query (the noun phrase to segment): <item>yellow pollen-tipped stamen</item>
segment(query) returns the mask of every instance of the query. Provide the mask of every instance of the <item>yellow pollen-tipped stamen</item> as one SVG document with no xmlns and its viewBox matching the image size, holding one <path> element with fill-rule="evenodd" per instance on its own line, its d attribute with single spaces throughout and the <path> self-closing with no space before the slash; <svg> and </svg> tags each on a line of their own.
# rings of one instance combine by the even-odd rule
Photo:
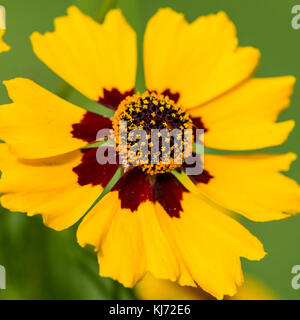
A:
<svg viewBox="0 0 300 320">
<path fill-rule="evenodd" d="M 127 141 L 127 146 L 122 146 L 122 151 L 120 146 L 119 127 L 119 121 L 127 121 L 127 135 L 130 130 L 141 129 L 146 130 L 147 134 L 146 136 L 149 149 L 154 145 L 151 139 L 151 130 L 154 129 L 178 129 L 182 131 L 188 128 L 192 128 L 192 122 L 182 106 L 178 105 L 171 99 L 167 96 L 146 91 L 142 95 L 139 93 L 127 97 L 121 102 L 112 119 L 113 124 L 113 128 L 115 132 L 117 144 L 117 150 L 125 156 L 132 165 L 141 167 L 141 169 L 151 175 L 160 173 L 169 172 L 177 168 L 182 165 L 175 164 L 171 154 L 163 159 L 162 154 L 167 149 L 164 145 L 160 147 L 159 154 L 154 156 L 158 158 L 158 163 L 152 164 L 150 160 L 147 164 L 137 158 L 141 155 L 140 149 L 136 152 L 130 149 L 136 142 Z M 168 144 L 170 152 L 174 152 L 174 145 L 170 145 L 172 140 L 168 137 L 163 140 Z M 182 134 L 177 134 L 174 139 L 180 141 Z M 178 149 L 183 150 L 184 142 L 182 141 Z M 147 146 L 146 142 L 142 141 L 141 146 Z M 162 133 L 158 131 L 158 138 L 162 137 Z M 151 150 L 148 150 L 149 159 L 151 158 Z M 136 140 L 141 138 L 139 135 Z M 123 125 L 123 130 L 126 128 Z"/>
</svg>

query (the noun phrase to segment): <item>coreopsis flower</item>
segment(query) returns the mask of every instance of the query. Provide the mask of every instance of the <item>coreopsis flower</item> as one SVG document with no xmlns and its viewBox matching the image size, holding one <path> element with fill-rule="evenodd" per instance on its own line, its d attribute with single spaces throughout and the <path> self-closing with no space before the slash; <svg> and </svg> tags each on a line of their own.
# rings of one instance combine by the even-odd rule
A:
<svg viewBox="0 0 300 320">
<path fill-rule="evenodd" d="M 200 288 L 195 288 L 187 286 L 183 287 L 173 282 L 166 280 L 158 279 L 150 275 L 146 275 L 138 284 L 135 289 L 138 298 L 145 300 L 214 300 L 214 297 L 206 293 Z M 227 296 L 224 297 L 225 300 L 277 300 L 279 299 L 273 291 L 263 284 L 263 283 L 252 276 L 246 275 L 243 285 L 240 287 L 235 295 L 231 297 Z"/>
<path fill-rule="evenodd" d="M 13 103 L 0 107 L 0 138 L 7 143 L 1 145 L 0 168 L 3 174 L 0 182 L 1 204 L 13 211 L 27 212 L 29 216 L 42 214 L 45 225 L 57 230 L 65 229 L 82 219 L 76 234 L 80 246 L 93 245 L 98 254 L 100 275 L 118 280 L 125 286 L 132 287 L 149 272 L 158 278 L 174 281 L 183 286 L 198 286 L 220 300 L 225 295 L 235 295 L 237 286 L 243 283 L 240 256 L 252 260 L 261 260 L 265 254 L 264 248 L 257 238 L 233 218 L 232 211 L 254 221 L 280 220 L 296 213 L 300 206 L 299 185 L 279 172 L 288 170 L 291 162 L 297 157 L 293 154 L 264 154 L 204 155 L 204 171 L 197 175 L 182 175 L 182 168 L 173 161 L 167 164 L 160 161 L 154 164 L 99 163 L 96 156 L 99 148 L 93 148 L 99 129 L 110 129 L 118 136 L 117 123 L 127 120 L 128 128 L 149 130 L 165 128 L 183 130 L 187 128 L 205 130 L 205 146 L 214 149 L 241 151 L 259 149 L 279 145 L 285 141 L 294 125 L 293 121 L 275 122 L 280 111 L 288 107 L 295 79 L 291 76 L 258 79 L 252 76 L 259 59 L 259 51 L 251 47 L 238 47 L 235 26 L 223 12 L 201 17 L 189 24 L 182 15 L 170 9 L 161 9 L 148 22 L 144 40 L 144 63 L 146 92 L 135 93 L 137 54 L 136 35 L 118 9 L 109 12 L 103 24 L 99 24 L 79 11 L 76 7 L 70 7 L 67 16 L 55 19 L 55 31 L 42 35 L 36 32 L 30 37 L 34 51 L 40 60 L 67 82 L 87 97 L 111 109 L 115 114 L 108 118 L 69 103 L 30 80 L 19 78 L 4 82 Z M 121 169 L 122 177 L 108 189 L 110 182 Z M 107 193 L 97 205 L 95 201 L 107 189 Z M 120 152 L 117 144 L 114 149 Z"/>
<path fill-rule="evenodd" d="M 6 28 L 5 17 L 5 9 L 4 7 L 0 5 L 0 53 L 2 52 L 6 52 L 10 50 L 10 46 L 7 45 L 2 39 L 5 33 Z"/>
</svg>

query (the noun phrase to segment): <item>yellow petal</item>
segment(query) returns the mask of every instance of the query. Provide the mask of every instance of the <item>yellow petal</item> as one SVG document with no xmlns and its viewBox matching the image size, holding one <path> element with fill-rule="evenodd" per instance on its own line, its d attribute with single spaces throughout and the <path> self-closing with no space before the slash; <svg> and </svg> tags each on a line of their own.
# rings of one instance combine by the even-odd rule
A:
<svg viewBox="0 0 300 320">
<path fill-rule="evenodd" d="M 184 193 L 182 203 L 183 211 L 180 218 L 171 218 L 165 213 L 160 205 L 157 206 L 161 226 L 178 259 L 181 263 L 181 275 L 178 280 L 180 285 L 195 286 L 195 282 L 204 290 L 218 299 L 222 299 L 224 295 L 235 295 L 238 286 L 242 283 L 243 279 L 240 262 L 240 257 L 244 257 L 252 260 L 258 260 L 264 257 L 265 253 L 262 244 L 241 225 L 230 217 L 220 212 L 194 196 L 190 193 Z"/>
<path fill-rule="evenodd" d="M 43 158 L 65 153 L 87 145 L 84 141 L 72 137 L 72 124 L 80 122 L 85 112 L 86 111 L 60 98 L 36 84 L 29 79 L 18 78 L 4 82 L 7 88 L 10 97 L 14 102 L 11 104 L 0 106 L 0 138 L 9 144 L 12 148 L 20 157 L 29 159 L 38 158 Z"/>
<path fill-rule="evenodd" d="M 159 278 L 177 281 L 182 285 L 194 286 L 198 284 L 209 293 L 220 299 L 225 295 L 231 295 L 235 294 L 237 286 L 241 285 L 243 279 L 240 262 L 240 257 L 245 257 L 252 260 L 260 260 L 265 254 L 260 242 L 236 221 L 205 203 L 190 193 L 184 193 L 182 203 L 183 211 L 180 218 L 171 218 L 160 205 L 156 203 L 156 212 L 151 202 L 145 202 L 140 205 L 137 211 L 133 212 L 127 209 L 122 209 L 120 200 L 118 198 L 118 192 L 111 192 L 82 220 L 77 233 L 79 245 L 93 244 L 96 248 L 100 269 L 100 275 L 118 280 L 124 285 L 131 287 L 148 272 Z"/>
<path fill-rule="evenodd" d="M 120 205 L 118 197 L 118 192 L 109 192 L 99 203 L 91 212 L 86 215 L 80 224 L 77 231 L 77 239 L 79 244 L 83 247 L 88 244 L 95 246 L 95 250 L 100 250 L 102 241 L 104 236 L 106 235 L 114 217 L 115 217 Z"/>
<path fill-rule="evenodd" d="M 103 97 L 103 88 L 108 90 L 115 88 L 123 93 L 134 88 L 135 84 L 137 56 L 136 55 L 136 35 L 134 31 L 127 23 L 119 9 L 111 10 L 107 15 L 104 22 L 101 26 L 91 18 L 82 13 L 75 7 L 73 6 L 68 9 L 68 15 L 55 19 L 55 31 L 42 35 L 36 32 L 31 36 L 31 40 L 34 51 L 40 60 L 67 82 L 83 94 L 93 100 L 98 101 L 100 96 Z"/>
<path fill-rule="evenodd" d="M 290 105 L 290 97 L 293 91 L 295 78 L 291 76 L 283 77 L 259 79 L 251 79 L 238 87 L 219 98 L 212 101 L 201 107 L 190 110 L 190 114 L 194 117 L 200 117 L 208 130 L 205 134 L 205 145 L 216 149 L 237 150 L 249 150 L 273 146 L 281 144 L 285 141 L 294 126 L 294 121 L 288 121 L 275 123 L 280 112 Z"/>
<path fill-rule="evenodd" d="M 174 281 L 178 278 L 180 273 L 179 266 L 170 244 L 168 243 L 159 223 L 155 209 L 154 205 L 151 203 L 147 203 L 142 205 L 139 212 L 140 212 L 141 229 L 142 229 L 144 242 L 144 248 L 146 255 L 147 268 L 151 273 L 157 277 L 165 279 L 169 279 Z"/>
<path fill-rule="evenodd" d="M 133 287 L 137 281 L 144 276 L 146 269 L 146 256 L 144 252 L 144 247 L 142 231 L 140 227 L 140 220 L 139 215 L 128 210 L 121 210 L 119 209 L 112 221 L 106 235 L 102 241 L 100 250 L 98 252 L 98 258 L 100 271 L 100 275 L 104 277 L 109 277 L 119 281 L 126 287 Z"/>
<path fill-rule="evenodd" d="M 0 29 L 0 53 L 9 51 L 10 50 L 10 46 L 7 45 L 2 39 L 2 38 L 4 35 L 5 31 L 4 29 Z"/>
<path fill-rule="evenodd" d="M 100 268 L 100 275 L 106 277 L 110 277 L 119 281 L 126 286 L 132 286 L 148 271 L 158 277 L 168 279 L 175 281 L 179 275 L 179 270 L 176 258 L 160 227 L 153 204 L 149 202 L 142 203 L 136 212 L 132 212 L 126 209 L 121 209 L 121 204 L 118 198 L 118 192 L 110 192 L 101 200 L 100 204 L 91 211 L 83 220 L 78 229 L 77 235 L 79 244 L 83 246 L 87 244 L 93 244 L 98 252 L 98 257 Z"/>
<path fill-rule="evenodd" d="M 208 184 L 199 184 L 198 186 L 206 195 L 219 204 L 229 209 L 242 214 L 249 219 L 256 221 L 266 221 L 282 219 L 289 216 L 284 213 L 293 214 L 299 212 L 300 208 L 300 187 L 296 182 L 280 173 L 280 171 L 288 171 L 291 162 L 296 159 L 296 155 L 291 153 L 281 155 L 250 155 L 246 156 L 240 155 L 223 156 L 209 155 L 205 155 L 205 168 L 215 177 L 210 180 Z"/>
<path fill-rule="evenodd" d="M 222 94 L 248 78 L 253 72 L 258 62 L 259 53 L 256 49 L 249 47 L 239 48 L 235 28 L 224 12 L 201 17 L 190 24 L 186 22 L 183 15 L 167 8 L 159 10 L 149 21 L 146 29 L 144 43 L 144 64 L 147 89 L 162 92 L 168 88 L 173 93 L 180 93 L 180 102 L 187 108 L 198 106 Z"/>
<path fill-rule="evenodd" d="M 2 172 L 0 183 L 0 192 L 2 195 L 0 199 L 2 206 L 12 211 L 21 212 L 27 212 L 29 216 L 42 213 L 44 222 L 48 226 L 57 230 L 62 230 L 74 224 L 87 210 L 102 191 L 102 187 L 79 186 L 77 182 L 78 177 L 71 169 L 78 165 L 81 159 L 81 153 L 77 151 L 62 156 L 38 160 L 25 160 L 17 159 L 9 150 L 7 144 L 0 144 L 0 169 Z"/>
</svg>

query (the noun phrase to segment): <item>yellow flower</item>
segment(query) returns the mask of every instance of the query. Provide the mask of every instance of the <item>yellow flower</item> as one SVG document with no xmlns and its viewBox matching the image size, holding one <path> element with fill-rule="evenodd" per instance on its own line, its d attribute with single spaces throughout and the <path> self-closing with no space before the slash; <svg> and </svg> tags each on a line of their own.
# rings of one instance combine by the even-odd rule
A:
<svg viewBox="0 0 300 320">
<path fill-rule="evenodd" d="M 199 288 L 187 287 L 180 286 L 173 282 L 166 280 L 158 279 L 148 274 L 143 280 L 138 283 L 135 289 L 138 298 L 145 300 L 213 300 L 214 298 Z M 253 277 L 246 275 L 244 284 L 240 287 L 235 295 L 231 297 L 224 297 L 225 300 L 278 300 L 279 298 L 268 288 L 262 283 Z"/>
<path fill-rule="evenodd" d="M 3 52 L 9 51 L 10 49 L 10 48 L 2 39 L 2 38 L 4 35 L 6 27 L 5 18 L 5 9 L 4 7 L 0 5 L 0 53 Z"/>
<path fill-rule="evenodd" d="M 295 79 L 291 76 L 259 79 L 251 77 L 259 60 L 259 51 L 250 47 L 238 47 L 235 28 L 224 12 L 201 17 L 190 24 L 179 14 L 170 9 L 162 9 L 149 20 L 144 39 L 144 62 L 147 93 L 134 94 L 137 62 L 136 33 L 127 23 L 119 10 L 109 11 L 103 24 L 97 23 L 74 7 L 70 7 L 67 16 L 55 19 L 55 31 L 44 35 L 35 32 L 31 37 L 34 53 L 51 69 L 88 98 L 117 111 L 112 119 L 82 109 L 60 98 L 27 79 L 19 78 L 4 82 L 13 103 L 0 108 L 0 138 L 7 143 L 0 145 L 0 168 L 3 174 L 0 182 L 1 204 L 9 210 L 27 212 L 30 216 L 41 213 L 45 224 L 57 230 L 68 228 L 82 218 L 118 170 L 119 164 L 99 164 L 96 160 L 97 148 L 81 149 L 95 140 L 98 129 L 113 128 L 118 120 L 128 119 L 131 128 L 176 127 L 205 129 L 205 145 L 212 148 L 237 151 L 258 149 L 278 145 L 285 141 L 294 125 L 293 121 L 275 122 L 280 111 L 288 106 Z M 124 174 L 112 189 L 83 219 L 78 228 L 77 237 L 80 245 L 93 244 L 98 254 L 100 275 L 116 279 L 126 286 L 134 286 L 148 271 L 158 278 L 176 281 L 183 286 L 199 286 L 220 300 L 225 295 L 234 295 L 243 281 L 240 259 L 260 260 L 265 254 L 262 243 L 226 212 L 233 211 L 255 221 L 279 220 L 298 212 L 300 205 L 299 184 L 279 172 L 288 170 L 291 162 L 297 157 L 293 154 L 275 155 L 259 153 L 254 155 L 205 155 L 204 170 L 202 174 L 188 177 L 194 188 L 191 193 L 169 172 L 178 168 L 173 160 L 169 166 L 160 162 L 154 166 L 139 163 L 123 167 Z"/>
</svg>

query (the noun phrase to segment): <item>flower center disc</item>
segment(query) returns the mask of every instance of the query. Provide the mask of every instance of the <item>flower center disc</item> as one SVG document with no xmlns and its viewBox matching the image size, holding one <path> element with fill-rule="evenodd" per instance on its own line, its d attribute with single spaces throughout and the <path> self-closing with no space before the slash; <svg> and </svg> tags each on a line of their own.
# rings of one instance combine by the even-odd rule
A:
<svg viewBox="0 0 300 320">
<path fill-rule="evenodd" d="M 142 170 L 150 174 L 169 172 L 182 165 L 174 161 L 174 138 L 171 134 L 167 139 L 170 147 L 170 155 L 168 163 L 163 159 L 164 146 L 161 140 L 159 145 L 159 149 L 157 154 L 158 160 L 153 163 L 153 157 L 151 160 L 151 151 L 148 150 L 147 163 L 136 160 L 139 153 L 130 152 L 140 137 L 134 141 L 128 141 L 126 137 L 125 148 L 121 142 L 123 138 L 119 130 L 126 130 L 127 138 L 132 130 L 143 130 L 145 133 L 146 142 L 150 149 L 153 144 L 152 139 L 153 130 L 160 130 L 166 129 L 170 132 L 175 129 L 181 132 L 181 150 L 183 150 L 183 130 L 192 128 L 192 121 L 182 107 L 177 104 L 167 96 L 147 92 L 141 94 L 139 93 L 129 96 L 121 102 L 112 119 L 114 132 L 115 130 L 118 151 L 121 155 L 126 156 L 131 165 L 140 166 Z"/>
</svg>

